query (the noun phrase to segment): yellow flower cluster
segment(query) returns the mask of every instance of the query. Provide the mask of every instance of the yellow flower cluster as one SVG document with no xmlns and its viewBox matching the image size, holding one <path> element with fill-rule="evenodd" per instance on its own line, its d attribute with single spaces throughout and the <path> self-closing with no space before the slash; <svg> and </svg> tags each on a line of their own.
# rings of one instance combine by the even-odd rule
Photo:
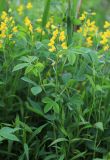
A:
<svg viewBox="0 0 110 160">
<path fill-rule="evenodd" d="M 36 32 L 41 34 L 44 35 L 45 35 L 45 32 L 42 28 L 40 23 L 42 22 L 42 18 L 39 18 L 36 20 L 38 25 L 36 29 L 35 30 Z M 39 26 L 39 24 L 40 24 L 40 25 Z"/>
<path fill-rule="evenodd" d="M 32 9 L 32 7 L 33 7 L 31 2 L 28 2 L 26 6 L 27 9 Z"/>
<path fill-rule="evenodd" d="M 65 36 L 65 32 L 63 30 L 61 33 L 60 31 L 59 41 L 63 42 L 62 43 L 61 45 L 63 49 L 67 49 L 67 45 L 65 41 L 66 37 Z"/>
<path fill-rule="evenodd" d="M 38 23 L 41 23 L 42 21 L 41 17 L 40 19 L 39 17 L 37 20 Z"/>
<path fill-rule="evenodd" d="M 57 37 L 59 32 L 57 28 L 53 33 L 52 38 L 51 38 L 49 43 L 48 44 L 49 48 L 50 46 L 49 51 L 52 52 L 56 51 L 55 42 L 55 41 Z"/>
<path fill-rule="evenodd" d="M 0 49 L 2 46 L 2 44 L 5 38 L 8 38 L 9 40 L 13 37 L 16 32 L 18 32 L 17 26 L 15 26 L 15 22 L 13 18 L 14 17 L 9 17 L 7 13 L 4 11 L 3 11 L 1 15 L 0 31 Z"/>
<path fill-rule="evenodd" d="M 29 18 L 27 17 L 25 17 L 24 22 L 26 26 L 27 26 L 29 31 L 32 33 L 33 31 L 33 27 L 31 22 Z"/>
<path fill-rule="evenodd" d="M 49 48 L 50 46 L 49 51 L 52 52 L 56 51 L 55 42 L 56 38 L 57 40 L 58 34 L 59 36 L 59 42 L 61 42 L 61 46 L 63 49 L 67 49 L 67 45 L 65 39 L 66 39 L 64 31 L 62 31 L 59 33 L 58 29 L 55 29 L 53 32 L 52 38 L 51 38 L 49 43 L 48 44 Z"/>
<path fill-rule="evenodd" d="M 82 21 L 84 21 L 86 18 L 88 13 L 86 12 L 82 13 L 82 15 L 78 18 Z"/>
<path fill-rule="evenodd" d="M 22 15 L 25 8 L 29 10 L 33 8 L 31 7 L 33 7 L 31 2 L 28 2 L 26 6 L 25 6 L 21 4 L 18 6 L 17 10 L 19 15 Z"/>
<path fill-rule="evenodd" d="M 98 31 L 98 27 L 96 25 L 95 21 L 90 21 L 92 20 L 88 19 L 84 22 L 85 23 L 81 25 L 83 26 L 79 28 L 77 32 L 82 34 L 82 35 L 86 40 L 86 45 L 89 47 L 93 45 L 93 37 L 96 36 L 97 36 Z"/>
<path fill-rule="evenodd" d="M 83 34 L 81 35 L 85 38 L 86 44 L 86 46 L 89 47 L 93 46 L 93 41 L 94 37 L 97 38 L 101 39 L 100 40 L 100 43 L 103 48 L 104 51 L 107 51 L 110 47 L 110 22 L 106 21 L 105 22 L 104 27 L 105 31 L 104 32 L 100 32 L 98 31 L 98 27 L 96 26 L 95 21 L 91 21 L 88 17 L 90 15 L 89 13 L 85 12 L 84 12 L 79 19 L 82 21 L 83 21 L 82 26 L 83 27 L 80 27 L 77 31 L 77 32 Z M 94 12 L 92 13 L 91 14 L 92 15 L 96 15 L 96 13 Z"/>
<path fill-rule="evenodd" d="M 110 22 L 106 21 L 105 22 L 104 27 L 105 29 L 110 27 Z"/>
<path fill-rule="evenodd" d="M 85 11 L 84 11 L 80 17 L 79 18 L 80 21 L 82 21 L 86 20 L 87 16 L 92 16 L 90 15 L 94 16 L 97 14 L 95 12 L 89 13 Z"/>
<path fill-rule="evenodd" d="M 93 45 L 93 42 L 92 37 L 87 37 L 86 41 L 87 43 L 88 48 L 89 47 Z"/>
<path fill-rule="evenodd" d="M 59 41 L 64 41 L 65 39 L 65 34 L 63 30 L 61 33 L 60 31 Z"/>
<path fill-rule="evenodd" d="M 107 51 L 109 49 L 110 39 L 110 23 L 107 21 L 105 21 L 104 27 L 106 30 L 105 31 L 100 33 L 100 37 L 101 37 L 100 43 L 103 47 L 104 51 Z"/>
<path fill-rule="evenodd" d="M 17 10 L 19 15 L 22 15 L 23 14 L 24 6 L 23 5 L 19 5 L 18 9 Z"/>
<path fill-rule="evenodd" d="M 35 30 L 36 32 L 41 34 L 44 35 L 45 35 L 45 31 L 44 30 L 43 31 L 41 27 L 37 27 Z"/>
<path fill-rule="evenodd" d="M 50 29 L 53 24 L 54 20 L 54 19 L 53 15 L 51 18 L 50 16 L 48 23 L 47 21 L 46 28 L 49 29 Z"/>
</svg>

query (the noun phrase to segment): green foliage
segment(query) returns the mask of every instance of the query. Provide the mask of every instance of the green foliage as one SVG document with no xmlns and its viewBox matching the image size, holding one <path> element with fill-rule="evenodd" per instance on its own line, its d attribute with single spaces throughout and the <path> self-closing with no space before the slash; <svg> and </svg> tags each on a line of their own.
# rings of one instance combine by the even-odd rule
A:
<svg viewBox="0 0 110 160">
<path fill-rule="evenodd" d="M 7 17 L 3 18 L 5 13 L 2 13 L 0 28 L 0 102 L 0 159 L 11 160 L 93 160 L 110 160 L 110 76 L 110 51 L 104 51 L 100 41 L 99 32 L 97 32 L 97 37 L 94 37 L 92 46 L 87 46 L 85 41 L 86 39 L 81 34 L 76 32 L 80 25 L 84 26 L 79 19 L 76 18 L 77 11 L 76 7 L 78 1 L 67 0 L 57 0 L 53 1 L 49 0 L 42 1 L 38 0 L 32 1 L 33 7 L 25 1 L 12 1 L 7 7 L 8 22 Z M 82 10 L 88 10 L 90 15 L 94 5 L 98 6 L 101 1 L 94 1 L 84 1 L 79 11 L 79 15 Z M 13 17 L 13 22 L 18 31 L 14 33 L 12 26 L 14 25 L 10 21 L 11 17 Z M 5 1 L 1 1 L 4 5 L 0 7 L 0 12 L 3 10 Z M 49 45 L 54 46 L 52 53 L 49 49 Z M 100 11 L 96 17 L 97 20 L 101 19 L 99 15 Z M 24 5 L 23 10 L 19 3 Z M 8 24 L 5 29 L 4 23 Z M 68 47 L 65 45 L 67 41 Z"/>
</svg>

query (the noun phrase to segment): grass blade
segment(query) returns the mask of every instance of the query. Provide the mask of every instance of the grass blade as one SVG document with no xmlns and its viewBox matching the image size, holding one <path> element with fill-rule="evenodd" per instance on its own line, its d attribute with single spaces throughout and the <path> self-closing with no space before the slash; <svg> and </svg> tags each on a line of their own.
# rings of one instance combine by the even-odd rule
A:
<svg viewBox="0 0 110 160">
<path fill-rule="evenodd" d="M 43 14 L 42 23 L 42 28 L 45 28 L 46 23 L 47 23 L 49 11 L 50 9 L 50 4 L 51 0 L 46 0 L 46 2 Z"/>
</svg>

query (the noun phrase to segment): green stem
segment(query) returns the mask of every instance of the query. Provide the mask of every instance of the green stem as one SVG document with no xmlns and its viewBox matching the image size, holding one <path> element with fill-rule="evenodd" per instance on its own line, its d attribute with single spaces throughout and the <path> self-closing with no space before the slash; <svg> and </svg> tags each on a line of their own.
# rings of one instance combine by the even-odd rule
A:
<svg viewBox="0 0 110 160">
<path fill-rule="evenodd" d="M 72 3 L 71 5 L 71 0 L 68 0 L 68 4 L 67 13 L 67 42 L 69 46 L 72 42 L 72 32 L 73 34 L 72 26 L 72 22 L 71 17 L 72 17 L 71 13 L 71 9 Z"/>
</svg>

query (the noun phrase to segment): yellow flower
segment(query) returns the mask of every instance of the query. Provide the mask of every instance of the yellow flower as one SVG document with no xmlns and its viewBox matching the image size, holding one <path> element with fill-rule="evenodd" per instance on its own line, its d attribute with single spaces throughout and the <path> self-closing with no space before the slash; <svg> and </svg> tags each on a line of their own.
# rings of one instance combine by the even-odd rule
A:
<svg viewBox="0 0 110 160">
<path fill-rule="evenodd" d="M 58 29 L 57 29 L 53 31 L 53 35 L 52 38 L 54 41 L 57 37 L 58 33 Z"/>
<path fill-rule="evenodd" d="M 53 36 L 57 36 L 58 34 L 58 29 L 56 29 L 55 31 L 54 29 Z"/>
<path fill-rule="evenodd" d="M 89 47 L 93 45 L 93 41 L 91 37 L 89 37 L 86 39 L 87 45 Z"/>
<path fill-rule="evenodd" d="M 51 24 L 50 22 L 47 22 L 46 27 L 48 30 L 50 28 Z"/>
<path fill-rule="evenodd" d="M 16 26 L 12 28 L 12 30 L 14 33 L 18 32 L 17 26 Z"/>
<path fill-rule="evenodd" d="M 24 6 L 22 5 L 20 5 L 17 10 L 19 15 L 22 15 L 23 14 Z"/>
<path fill-rule="evenodd" d="M 26 26 L 29 26 L 31 23 L 30 19 L 27 17 L 26 16 L 24 22 Z"/>
<path fill-rule="evenodd" d="M 110 30 L 106 30 L 106 32 L 105 33 L 107 38 L 110 38 Z"/>
<path fill-rule="evenodd" d="M 9 21 L 12 21 L 13 19 L 12 15 L 10 18 L 9 16 Z"/>
<path fill-rule="evenodd" d="M 85 20 L 86 16 L 84 13 L 83 13 L 79 19 L 82 21 Z"/>
<path fill-rule="evenodd" d="M 1 17 L 2 21 L 3 20 L 7 17 L 7 13 L 4 11 L 3 10 Z"/>
<path fill-rule="evenodd" d="M 85 11 L 84 10 L 84 14 L 87 15 L 89 13 Z"/>
<path fill-rule="evenodd" d="M 107 38 L 103 38 L 100 42 L 100 44 L 104 45 L 108 42 Z"/>
<path fill-rule="evenodd" d="M 29 26 L 29 31 L 32 32 L 33 32 L 33 27 L 31 23 Z"/>
<path fill-rule="evenodd" d="M 30 32 L 33 32 L 33 27 L 29 18 L 27 17 L 25 17 L 24 21 L 25 25 L 29 27 L 30 28 L 28 28 Z"/>
<path fill-rule="evenodd" d="M 67 49 L 67 45 L 66 42 L 63 42 L 61 45 L 63 49 Z"/>
<path fill-rule="evenodd" d="M 50 17 L 49 21 L 47 22 L 46 27 L 47 29 L 51 29 L 50 28 L 54 20 L 53 17 Z"/>
<path fill-rule="evenodd" d="M 7 27 L 7 24 L 5 22 L 1 22 L 0 29 L 0 31 L 6 31 Z"/>
<path fill-rule="evenodd" d="M 51 52 L 57 51 L 56 50 L 56 48 L 53 44 L 49 50 Z"/>
<path fill-rule="evenodd" d="M 110 27 L 110 23 L 107 21 L 105 21 L 104 28 L 109 28 Z"/>
<path fill-rule="evenodd" d="M 53 29 L 54 29 L 58 28 L 54 25 L 51 25 L 52 30 Z"/>
<path fill-rule="evenodd" d="M 89 28 L 90 32 L 92 32 L 96 33 L 98 31 L 98 27 L 94 26 L 92 26 Z"/>
<path fill-rule="evenodd" d="M 4 20 L 5 24 L 6 23 L 10 20 L 9 19 L 7 16 Z"/>
<path fill-rule="evenodd" d="M 43 30 L 39 27 L 35 29 L 37 30 L 36 31 L 39 33 L 43 32 L 41 31 Z"/>
<path fill-rule="evenodd" d="M 109 45 L 107 44 L 108 45 L 104 46 L 104 51 L 107 51 L 109 49 Z"/>
<path fill-rule="evenodd" d="M 40 22 L 38 23 L 42 22 L 42 20 L 40 17 L 38 20 L 37 18 L 37 22 Z"/>
<path fill-rule="evenodd" d="M 79 33 L 83 32 L 82 31 L 82 28 L 81 27 L 76 31 Z"/>
<path fill-rule="evenodd" d="M 48 46 L 50 46 L 50 47 L 54 45 L 55 43 L 56 42 L 52 39 L 50 39 L 50 43 L 49 41 Z"/>
<path fill-rule="evenodd" d="M 90 19 L 87 19 L 86 23 L 88 27 L 92 24 L 91 23 Z"/>
<path fill-rule="evenodd" d="M 59 41 L 64 41 L 65 39 L 65 34 L 63 30 L 60 34 L 59 39 Z"/>
<path fill-rule="evenodd" d="M 41 35 L 45 35 L 45 31 L 44 31 L 39 27 L 34 30 L 36 31 L 38 31 L 36 32 L 43 34 Z"/>
<path fill-rule="evenodd" d="M 5 32 L 3 32 L 5 31 L 1 32 L 0 36 L 1 38 L 5 38 L 6 36 Z"/>
<path fill-rule="evenodd" d="M 31 9 L 32 7 L 32 3 L 30 2 L 28 3 L 27 3 L 26 7 L 27 9 Z"/>
</svg>

